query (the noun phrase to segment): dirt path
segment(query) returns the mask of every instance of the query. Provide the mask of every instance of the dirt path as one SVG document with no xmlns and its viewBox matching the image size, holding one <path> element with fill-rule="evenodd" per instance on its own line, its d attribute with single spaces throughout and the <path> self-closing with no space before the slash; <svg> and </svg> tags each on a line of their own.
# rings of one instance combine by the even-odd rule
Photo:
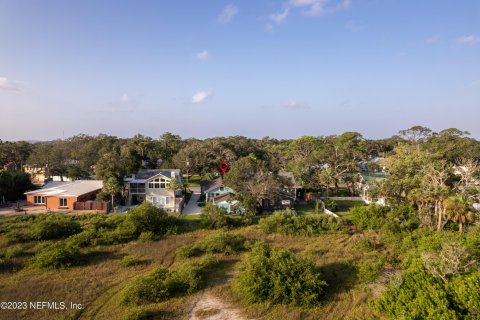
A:
<svg viewBox="0 0 480 320">
<path fill-rule="evenodd" d="M 223 302 L 218 298 L 206 292 L 201 295 L 198 300 L 193 307 L 189 315 L 189 320 L 246 320 L 241 314 L 239 310 L 235 309 Z"/>
</svg>

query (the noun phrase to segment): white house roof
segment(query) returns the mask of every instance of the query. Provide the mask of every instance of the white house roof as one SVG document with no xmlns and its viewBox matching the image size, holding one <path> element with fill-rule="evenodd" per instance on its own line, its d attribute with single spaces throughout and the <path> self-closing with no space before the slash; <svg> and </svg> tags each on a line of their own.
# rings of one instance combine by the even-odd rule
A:
<svg viewBox="0 0 480 320">
<path fill-rule="evenodd" d="M 64 182 L 50 182 L 46 184 L 43 188 L 37 190 L 31 191 L 25 193 L 26 195 L 31 194 L 35 194 L 47 196 L 78 196 L 102 189 L 103 187 L 103 181 L 99 180 L 75 180 L 77 181 Z"/>
</svg>

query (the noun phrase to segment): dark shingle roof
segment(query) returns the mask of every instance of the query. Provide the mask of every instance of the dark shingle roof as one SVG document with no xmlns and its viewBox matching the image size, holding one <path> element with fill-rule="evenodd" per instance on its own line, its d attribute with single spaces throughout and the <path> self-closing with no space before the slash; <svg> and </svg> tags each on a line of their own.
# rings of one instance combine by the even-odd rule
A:
<svg viewBox="0 0 480 320">
<path fill-rule="evenodd" d="M 172 172 L 174 172 L 177 177 L 181 174 L 179 169 L 141 169 L 136 173 L 135 178 L 138 179 L 148 179 L 156 175 L 161 174 L 169 178 L 172 178 Z"/>
</svg>

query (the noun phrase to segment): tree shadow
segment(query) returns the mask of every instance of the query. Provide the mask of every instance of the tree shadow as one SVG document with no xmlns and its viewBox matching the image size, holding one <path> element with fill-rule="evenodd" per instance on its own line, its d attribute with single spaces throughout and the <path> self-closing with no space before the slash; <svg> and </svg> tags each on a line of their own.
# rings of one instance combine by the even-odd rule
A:
<svg viewBox="0 0 480 320">
<path fill-rule="evenodd" d="M 95 265 L 110 260 L 119 260 L 123 258 L 127 254 L 123 253 L 116 253 L 108 251 L 90 251 L 86 253 L 83 253 L 77 264 L 78 266 Z"/>
<path fill-rule="evenodd" d="M 326 295 L 327 299 L 333 299 L 334 296 L 342 292 L 345 292 L 351 289 L 357 282 L 357 270 L 355 266 L 351 263 L 343 262 L 336 262 L 324 265 L 318 268 L 322 275 L 322 278 L 327 282 L 328 286 L 326 289 Z"/>
</svg>

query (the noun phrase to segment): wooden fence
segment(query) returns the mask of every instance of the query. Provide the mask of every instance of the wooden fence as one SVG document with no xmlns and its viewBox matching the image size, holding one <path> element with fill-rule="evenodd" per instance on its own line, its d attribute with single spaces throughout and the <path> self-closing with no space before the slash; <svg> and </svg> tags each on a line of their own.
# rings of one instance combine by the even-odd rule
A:
<svg viewBox="0 0 480 320">
<path fill-rule="evenodd" d="M 74 210 L 87 210 L 98 211 L 102 211 L 106 213 L 109 211 L 109 203 L 107 202 L 87 201 L 89 202 L 75 202 L 74 205 Z"/>
</svg>

